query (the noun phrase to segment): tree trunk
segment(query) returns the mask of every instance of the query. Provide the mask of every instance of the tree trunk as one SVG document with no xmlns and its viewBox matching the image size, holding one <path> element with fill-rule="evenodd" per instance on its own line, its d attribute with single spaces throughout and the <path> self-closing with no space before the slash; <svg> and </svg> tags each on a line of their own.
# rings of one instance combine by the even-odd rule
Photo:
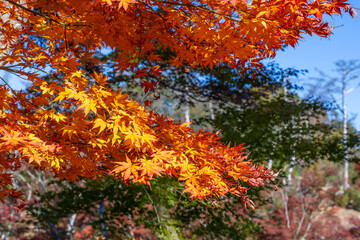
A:
<svg viewBox="0 0 360 240">
<path fill-rule="evenodd" d="M 190 114 L 190 108 L 189 97 L 186 93 L 185 95 L 185 101 L 183 109 L 184 115 L 184 120 L 185 122 L 189 122 L 191 121 Z M 188 92 L 188 87 L 185 88 L 186 92 Z"/>
<path fill-rule="evenodd" d="M 214 111 L 213 107 L 213 103 L 210 101 L 209 100 L 209 105 L 210 115 L 210 119 L 213 120 L 215 119 Z"/>
<path fill-rule="evenodd" d="M 292 176 L 293 168 L 295 164 L 295 159 L 296 161 L 295 153 L 292 157 L 291 155 L 291 160 L 289 168 L 287 175 L 287 186 L 291 186 L 292 182 Z M 286 81 L 287 81 L 286 77 L 283 77 L 283 81 L 282 83 L 284 94 L 284 98 L 285 104 L 288 100 L 287 98 L 287 94 Z M 288 128 L 287 123 L 284 127 L 284 128 Z M 292 148 L 295 146 L 289 146 Z"/>
<path fill-rule="evenodd" d="M 347 74 L 344 70 L 342 78 L 342 100 L 343 116 L 343 139 L 344 159 L 344 169 L 343 182 L 344 190 L 348 189 L 350 185 L 349 184 L 349 164 L 348 159 L 347 140 L 347 117 L 346 98 L 346 74 Z"/>
</svg>

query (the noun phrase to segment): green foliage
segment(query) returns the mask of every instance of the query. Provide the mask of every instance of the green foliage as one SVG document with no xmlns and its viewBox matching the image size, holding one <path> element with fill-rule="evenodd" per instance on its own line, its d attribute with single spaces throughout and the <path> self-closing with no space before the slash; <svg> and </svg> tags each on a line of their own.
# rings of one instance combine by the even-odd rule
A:
<svg viewBox="0 0 360 240">
<path fill-rule="evenodd" d="M 231 99 L 231 101 L 220 101 L 216 110 L 216 117 L 214 120 L 204 119 L 200 119 L 199 123 L 207 122 L 213 125 L 215 129 L 222 129 L 223 142 L 244 142 L 249 146 L 248 150 L 253 160 L 262 163 L 272 160 L 276 169 L 281 169 L 292 161 L 291 157 L 296 156 L 296 162 L 292 162 L 292 165 L 301 165 L 308 164 L 317 160 L 325 153 L 326 144 L 324 140 L 325 136 L 331 133 L 331 128 L 326 122 L 326 116 L 327 106 L 319 101 L 312 99 L 305 100 L 298 97 L 296 91 L 300 87 L 292 85 L 283 79 L 291 77 L 295 77 L 302 72 L 279 69 L 272 65 L 262 70 L 261 74 L 255 76 L 255 78 L 252 83 L 252 78 L 246 78 L 241 81 L 246 83 L 240 88 L 234 89 L 234 93 L 241 97 Z M 228 75 L 223 75 L 230 79 L 221 81 L 230 82 L 232 78 L 237 78 L 228 72 Z M 223 98 L 230 99 L 225 96 Z"/>
<path fill-rule="evenodd" d="M 261 230 L 261 226 L 256 224 L 247 217 L 243 208 L 243 203 L 237 199 L 220 199 L 213 201 L 190 201 L 188 197 L 181 195 L 181 184 L 174 179 L 160 178 L 153 182 L 151 188 L 136 184 L 129 186 L 125 185 L 120 181 L 116 181 L 110 178 L 95 180 L 84 180 L 79 183 L 60 182 L 54 181 L 48 187 L 48 191 L 40 197 L 40 201 L 31 205 L 27 209 L 36 219 L 39 227 L 48 229 L 49 234 L 54 234 L 48 223 L 55 225 L 58 232 L 66 238 L 65 226 L 60 223 L 70 215 L 75 213 L 79 216 L 86 216 L 87 220 L 78 220 L 83 229 L 85 225 L 91 225 L 97 234 L 104 235 L 111 239 L 127 239 L 134 234 L 133 229 L 141 230 L 142 236 L 155 237 L 161 239 L 214 239 L 222 237 L 244 239 L 253 235 Z M 102 203 L 106 206 L 102 215 L 99 211 Z M 56 190 L 49 190 L 56 186 Z"/>
<path fill-rule="evenodd" d="M 344 158 L 343 133 L 342 123 L 339 119 L 337 120 L 332 120 L 329 125 L 331 126 L 331 132 L 325 138 L 325 142 L 326 146 L 323 150 L 323 154 L 326 155 L 329 160 L 336 162 L 343 162 Z M 359 163 L 360 161 L 359 149 L 360 145 L 360 135 L 354 127 L 349 123 L 348 124 L 347 144 L 348 150 L 348 157 L 350 162 L 355 162 Z"/>
<path fill-rule="evenodd" d="M 346 208 L 354 209 L 358 211 L 360 211 L 360 174 L 359 167 L 360 166 L 355 163 L 354 165 L 351 165 L 349 173 L 351 177 L 350 182 L 350 186 L 347 190 L 339 192 L 335 199 L 335 204 L 336 204 L 341 207 Z"/>
</svg>

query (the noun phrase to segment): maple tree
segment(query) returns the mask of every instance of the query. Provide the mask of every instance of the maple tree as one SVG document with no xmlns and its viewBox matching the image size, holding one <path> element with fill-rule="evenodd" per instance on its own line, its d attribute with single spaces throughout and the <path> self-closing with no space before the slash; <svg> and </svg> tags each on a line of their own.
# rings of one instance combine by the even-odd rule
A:
<svg viewBox="0 0 360 240">
<path fill-rule="evenodd" d="M 25 160 L 46 172 L 52 172 L 63 179 L 76 180 L 80 177 L 93 178 L 109 175 L 122 179 L 128 183 L 133 182 L 149 184 L 149 180 L 161 175 L 175 176 L 186 184 L 184 192 L 190 192 L 192 199 L 223 195 L 230 193 L 241 196 L 245 204 L 253 205 L 246 195 L 247 188 L 241 182 L 247 182 L 250 187 L 262 185 L 274 176 L 271 170 L 253 165 L 246 158 L 243 145 L 233 146 L 220 144 L 218 135 L 201 132 L 196 133 L 185 123 L 178 122 L 149 110 L 127 96 L 110 88 L 106 76 L 101 73 L 102 64 L 95 58 L 95 53 L 105 47 L 113 49 L 117 54 L 115 68 L 121 72 L 131 70 L 137 73 L 136 77 L 141 79 L 146 91 L 155 91 L 156 82 L 149 80 L 148 76 L 159 77 L 163 74 L 158 62 L 165 61 L 176 69 L 185 63 L 191 66 L 212 67 L 216 65 L 227 64 L 231 67 L 259 66 L 261 59 L 275 55 L 275 51 L 285 44 L 293 46 L 301 39 L 301 34 L 317 34 L 324 37 L 329 36 L 331 29 L 322 18 L 323 14 L 341 14 L 342 9 L 353 16 L 354 10 L 349 7 L 346 0 L 332 1 L 285 0 L 225 1 L 203 1 L 123 0 L 119 1 L 103 0 L 90 1 L 46 0 L 30 1 L 0 0 L 1 42 L 3 47 L 0 56 L 1 69 L 29 81 L 28 90 L 38 94 L 30 98 L 25 91 L 13 91 L 3 78 L 0 87 L 0 185 L 0 200 L 7 196 L 17 197 L 21 194 L 11 186 L 11 171 L 17 171 Z M 158 53 L 160 48 L 173 52 L 173 57 L 164 61 Z"/>
</svg>

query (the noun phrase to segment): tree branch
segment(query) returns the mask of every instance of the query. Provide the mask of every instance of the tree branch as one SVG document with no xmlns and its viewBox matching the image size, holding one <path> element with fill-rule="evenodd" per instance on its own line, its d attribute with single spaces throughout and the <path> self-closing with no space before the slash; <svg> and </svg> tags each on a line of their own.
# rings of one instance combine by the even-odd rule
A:
<svg viewBox="0 0 360 240">
<path fill-rule="evenodd" d="M 237 19 L 229 16 L 227 15 L 225 15 L 213 10 L 202 6 L 189 4 L 185 4 L 181 3 L 173 2 L 158 0 L 152 0 L 155 2 L 167 4 L 171 5 L 184 6 L 192 8 L 195 8 L 209 12 L 210 12 L 217 15 L 225 18 L 229 20 L 237 22 L 242 23 L 241 19 Z M 245 11 L 244 11 L 238 9 L 236 10 L 249 14 Z M 139 2 L 141 2 L 140 0 Z"/>
<path fill-rule="evenodd" d="M 88 26 L 84 23 L 76 23 L 74 24 L 64 23 L 50 17 L 42 13 L 34 11 L 34 10 L 27 8 L 22 5 L 11 0 L 4 0 L 7 2 L 20 8 L 25 11 L 26 11 L 35 15 L 38 15 L 48 20 L 53 21 L 59 24 L 60 25 L 67 27 L 76 26 Z"/>
</svg>

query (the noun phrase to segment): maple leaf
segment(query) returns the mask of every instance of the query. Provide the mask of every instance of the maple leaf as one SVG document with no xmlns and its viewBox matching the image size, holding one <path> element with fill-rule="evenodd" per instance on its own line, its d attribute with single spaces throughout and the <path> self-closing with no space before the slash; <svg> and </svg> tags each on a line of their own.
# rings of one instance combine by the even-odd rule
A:
<svg viewBox="0 0 360 240">
<path fill-rule="evenodd" d="M 121 9 L 119 8 L 124 8 L 125 11 L 127 11 L 129 4 L 134 4 L 138 2 L 135 0 L 120 0 L 119 3 L 118 8 Z"/>
<path fill-rule="evenodd" d="M 133 164 L 131 160 L 129 159 L 127 155 L 126 156 L 126 161 L 124 162 L 117 162 L 115 163 L 119 166 L 112 170 L 112 172 L 117 173 L 121 173 L 122 176 L 125 181 L 129 180 L 132 174 L 136 179 L 138 176 L 137 169 L 140 167 L 136 166 L 139 164 Z"/>
<path fill-rule="evenodd" d="M 26 142 L 26 137 L 22 137 L 20 133 L 19 132 L 9 131 L 4 131 L 2 132 L 3 136 L 1 137 L 0 138 L 0 143 L 3 142 L 3 146 L 7 146 L 11 148 L 9 149 L 13 149 L 18 145 Z"/>
<path fill-rule="evenodd" d="M 153 101 L 151 101 L 148 99 L 147 98 L 144 102 L 144 105 L 147 107 L 151 105 Z"/>
<path fill-rule="evenodd" d="M 78 108 L 79 109 L 84 109 L 86 116 L 91 111 L 95 113 L 96 115 L 97 111 L 97 101 L 95 101 L 91 99 L 84 99 L 82 103 Z"/>
<path fill-rule="evenodd" d="M 150 157 L 152 157 L 154 162 L 160 162 L 171 163 L 172 161 L 176 159 L 175 152 L 173 151 L 159 151 L 155 153 Z"/>
<path fill-rule="evenodd" d="M 107 126 L 107 122 L 102 119 L 102 118 L 99 117 L 95 119 L 94 122 L 93 129 L 98 128 L 99 128 L 99 133 L 101 133 Z"/>
<path fill-rule="evenodd" d="M 145 94 L 150 90 L 154 92 L 155 90 L 155 88 L 156 84 L 148 81 L 149 80 L 142 80 L 142 83 L 139 85 L 145 87 L 144 91 L 145 93 Z"/>
<path fill-rule="evenodd" d="M 94 6 L 95 5 L 102 3 L 105 3 L 111 6 L 112 4 L 112 0 L 97 0 L 94 2 Z"/>
<path fill-rule="evenodd" d="M 152 179 L 154 175 L 155 176 L 161 176 L 165 171 L 165 169 L 160 166 L 160 164 L 153 161 L 151 161 L 144 159 L 140 165 L 139 170 L 142 172 L 140 176 L 146 176 L 150 178 L 148 179 Z"/>
</svg>

